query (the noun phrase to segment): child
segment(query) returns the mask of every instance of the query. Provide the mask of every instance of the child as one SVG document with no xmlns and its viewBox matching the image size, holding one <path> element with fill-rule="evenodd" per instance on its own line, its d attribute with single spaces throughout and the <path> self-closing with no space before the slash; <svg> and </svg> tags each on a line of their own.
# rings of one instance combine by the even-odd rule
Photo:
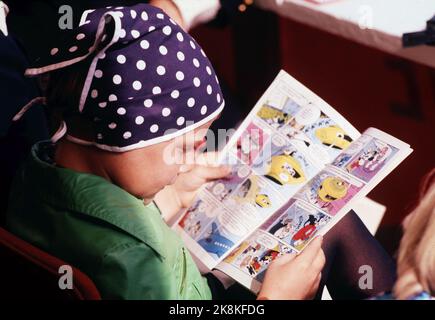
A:
<svg viewBox="0 0 435 320">
<path fill-rule="evenodd" d="M 224 102 L 213 68 L 198 44 L 161 10 L 144 4 L 129 7 L 97 9 L 83 17 L 79 28 L 70 31 L 37 62 L 37 66 L 26 71 L 29 76 L 50 72 L 50 84 L 47 91 L 47 104 L 54 120 L 61 123 L 51 142 L 40 142 L 33 146 L 30 158 L 14 181 L 6 225 L 13 233 L 82 270 L 94 281 L 104 299 L 209 299 L 220 294 L 220 289 L 212 290 L 216 282 L 202 276 L 179 237 L 164 223 L 159 209 L 169 204 L 178 209 L 190 206 L 193 194 L 206 182 L 229 174 L 229 168 L 197 165 L 182 166 L 176 155 L 186 160 L 204 138 L 204 131 L 221 112 Z M 317 292 L 325 259 L 321 246 L 322 238 L 317 238 L 299 256 L 285 255 L 270 264 L 259 295 L 262 299 L 310 299 Z M 345 243 L 369 244 L 364 252 L 370 252 L 370 257 L 379 257 L 381 268 L 376 274 L 387 280 L 385 256 L 372 246 L 365 229 L 350 214 L 343 220 L 327 250 L 346 247 L 338 239 L 357 234 L 361 237 Z M 333 263 L 333 258 L 328 262 L 334 272 L 344 275 Z M 386 287 L 380 279 L 375 290 L 382 291 Z M 339 256 L 346 264 L 346 251 Z M 355 288 L 353 282 L 344 285 Z M 334 231 L 327 234 L 333 238 Z"/>
</svg>

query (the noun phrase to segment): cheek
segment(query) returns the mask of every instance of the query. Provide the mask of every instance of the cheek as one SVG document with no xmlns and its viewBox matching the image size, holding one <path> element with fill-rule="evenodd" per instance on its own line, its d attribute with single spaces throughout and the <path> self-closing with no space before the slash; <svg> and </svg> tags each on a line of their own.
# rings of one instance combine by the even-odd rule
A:
<svg viewBox="0 0 435 320">
<path fill-rule="evenodd" d="M 180 166 L 178 165 L 173 165 L 175 166 L 170 166 L 170 168 L 167 168 L 168 172 L 167 173 L 167 180 L 166 185 L 174 183 L 180 171 Z"/>
<path fill-rule="evenodd" d="M 174 183 L 175 180 L 179 172 L 180 165 L 171 165 L 159 164 L 154 167 L 152 171 L 153 178 L 152 181 L 156 181 L 157 186 L 156 184 L 156 187 L 158 187 L 162 188 L 170 184 Z"/>
</svg>

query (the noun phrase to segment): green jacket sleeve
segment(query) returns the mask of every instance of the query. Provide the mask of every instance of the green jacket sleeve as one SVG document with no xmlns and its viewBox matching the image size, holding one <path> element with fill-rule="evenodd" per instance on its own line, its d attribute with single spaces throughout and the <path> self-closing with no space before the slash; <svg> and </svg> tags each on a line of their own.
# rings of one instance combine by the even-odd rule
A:
<svg viewBox="0 0 435 320">
<path fill-rule="evenodd" d="M 178 299 L 178 290 L 174 272 L 171 266 L 167 263 L 152 249 L 145 244 L 140 242 L 117 247 L 108 252 L 104 257 L 99 270 L 94 278 L 97 287 L 103 299 Z"/>
</svg>

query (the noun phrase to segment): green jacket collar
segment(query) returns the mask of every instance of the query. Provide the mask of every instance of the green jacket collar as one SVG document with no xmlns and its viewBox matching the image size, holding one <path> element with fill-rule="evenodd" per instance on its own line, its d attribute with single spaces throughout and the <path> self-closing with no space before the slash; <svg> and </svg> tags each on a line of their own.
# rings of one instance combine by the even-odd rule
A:
<svg viewBox="0 0 435 320">
<path fill-rule="evenodd" d="M 154 203 L 145 206 L 142 200 L 138 199 L 122 189 L 101 177 L 90 174 L 81 173 L 68 169 L 58 167 L 53 164 L 50 156 L 54 148 L 53 143 L 44 141 L 36 144 L 32 147 L 30 164 L 31 170 L 26 170 L 22 173 L 29 176 L 23 178 L 35 181 L 35 192 L 39 193 L 39 197 L 51 205 L 68 209 L 79 214 L 83 214 L 108 223 L 135 237 L 150 247 L 163 258 L 165 258 L 161 228 L 162 218 L 159 210 Z M 44 183 L 44 188 L 38 188 L 36 183 Z"/>
</svg>

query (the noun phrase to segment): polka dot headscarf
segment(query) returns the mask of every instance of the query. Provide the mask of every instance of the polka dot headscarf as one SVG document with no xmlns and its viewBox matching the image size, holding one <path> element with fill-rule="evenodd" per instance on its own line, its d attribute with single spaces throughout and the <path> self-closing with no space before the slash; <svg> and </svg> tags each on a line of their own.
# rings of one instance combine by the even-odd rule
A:
<svg viewBox="0 0 435 320">
<path fill-rule="evenodd" d="M 83 88 L 78 109 L 82 116 L 92 120 L 94 136 L 94 141 L 84 141 L 68 134 L 69 139 L 78 143 L 91 144 L 108 151 L 121 152 L 143 147 L 171 139 L 195 128 L 215 118 L 223 109 L 224 101 L 217 77 L 210 62 L 196 41 L 161 10 L 145 3 L 129 7 L 119 7 L 90 10 L 84 14 L 78 28 L 70 31 L 53 48 L 49 48 L 46 55 L 40 58 L 34 67 L 27 70 L 26 75 L 36 75 L 71 65 L 91 56 L 92 60 Z"/>
</svg>

